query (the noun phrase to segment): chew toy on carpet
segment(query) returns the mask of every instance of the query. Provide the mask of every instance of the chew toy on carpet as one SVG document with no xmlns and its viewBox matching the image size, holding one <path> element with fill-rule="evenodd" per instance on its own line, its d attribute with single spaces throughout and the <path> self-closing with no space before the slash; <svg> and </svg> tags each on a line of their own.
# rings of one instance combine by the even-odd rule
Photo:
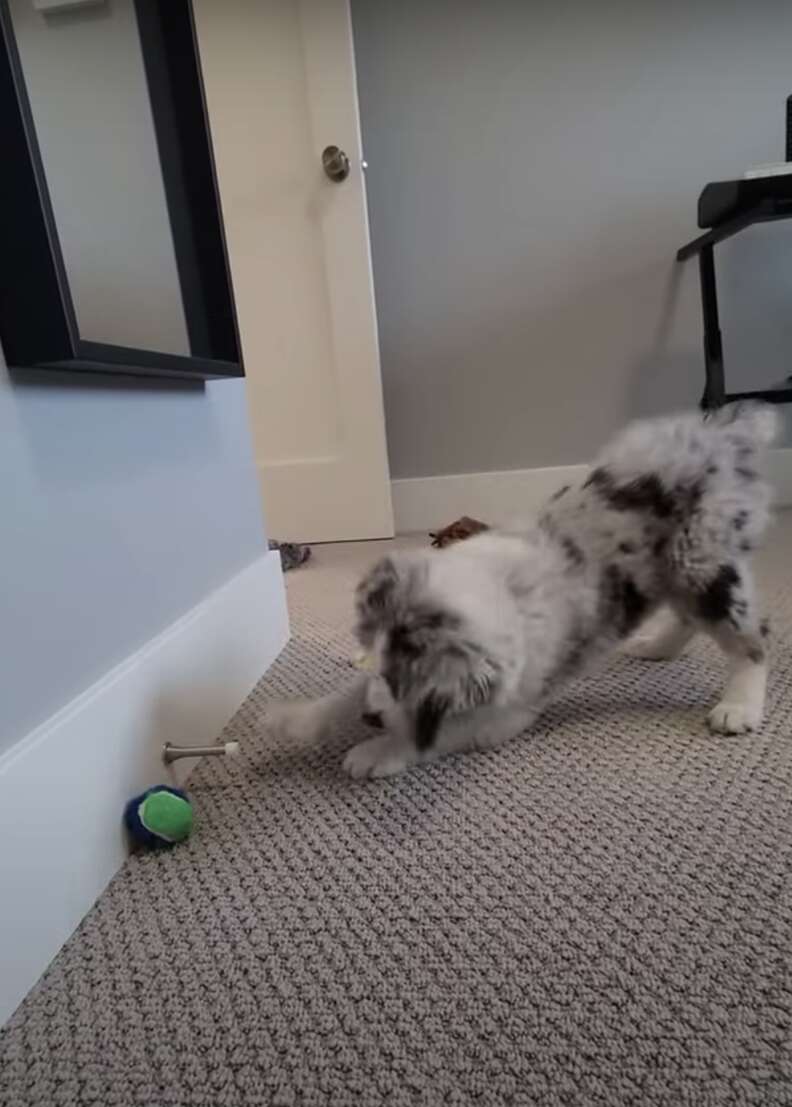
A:
<svg viewBox="0 0 792 1107">
<path fill-rule="evenodd" d="M 429 535 L 432 540 L 432 546 L 442 548 L 452 543 L 466 539 L 489 529 L 488 525 L 471 517 L 465 515 L 443 528 Z"/>
<path fill-rule="evenodd" d="M 284 572 L 294 569 L 305 563 L 311 556 L 312 551 L 310 545 L 288 542 L 280 542 L 276 540 L 269 540 L 269 551 L 279 550 L 282 567 Z"/>
</svg>

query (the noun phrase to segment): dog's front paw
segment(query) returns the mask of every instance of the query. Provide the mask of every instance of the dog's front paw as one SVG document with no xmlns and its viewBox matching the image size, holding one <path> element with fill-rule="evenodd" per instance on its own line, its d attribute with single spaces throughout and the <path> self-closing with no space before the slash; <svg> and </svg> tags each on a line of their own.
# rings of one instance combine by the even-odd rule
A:
<svg viewBox="0 0 792 1107">
<path fill-rule="evenodd" d="M 724 700 L 715 706 L 710 713 L 708 719 L 710 728 L 717 733 L 728 735 L 735 735 L 748 733 L 757 730 L 761 724 L 763 713 L 761 705 L 752 704 L 748 702 L 737 702 Z"/>
<path fill-rule="evenodd" d="M 377 778 L 395 775 L 401 772 L 413 762 L 410 749 L 403 741 L 389 734 L 385 734 L 368 739 L 353 747 L 347 754 L 343 763 L 344 770 L 354 779 Z"/>
<path fill-rule="evenodd" d="M 267 715 L 270 726 L 279 737 L 295 742 L 310 743 L 318 741 L 322 735 L 323 714 L 314 703 L 307 702 L 284 702 L 274 704 L 268 708 Z"/>
</svg>

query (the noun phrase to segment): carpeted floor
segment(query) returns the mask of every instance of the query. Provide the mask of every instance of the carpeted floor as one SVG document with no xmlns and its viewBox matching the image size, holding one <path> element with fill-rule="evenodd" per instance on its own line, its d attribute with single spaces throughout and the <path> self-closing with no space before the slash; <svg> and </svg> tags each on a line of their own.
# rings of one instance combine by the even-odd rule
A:
<svg viewBox="0 0 792 1107">
<path fill-rule="evenodd" d="M 311 565 L 289 576 L 295 637 L 228 729 L 244 747 L 241 762 L 202 765 L 191 779 L 199 826 L 190 842 L 164 855 L 136 856 L 126 865 L 0 1036 L 0 1104 L 6 1107 L 71 1104 L 321 1107 L 439 1104 L 674 1107 L 792 1104 L 792 742 L 792 590 L 789 578 L 792 519 L 780 524 L 761 564 L 778 637 L 768 722 L 760 736 L 712 738 L 703 717 L 720 689 L 720 660 L 703 642 L 681 661 L 661 666 L 619 659 L 601 676 L 575 684 L 533 733 L 494 753 L 461 756 L 386 782 L 354 783 L 340 774 L 341 751 L 360 735 L 356 724 L 321 751 L 282 748 L 267 737 L 266 708 L 271 697 L 322 692 L 349 676 L 347 615 L 352 579 L 373 551 L 365 546 L 318 548 Z"/>
</svg>

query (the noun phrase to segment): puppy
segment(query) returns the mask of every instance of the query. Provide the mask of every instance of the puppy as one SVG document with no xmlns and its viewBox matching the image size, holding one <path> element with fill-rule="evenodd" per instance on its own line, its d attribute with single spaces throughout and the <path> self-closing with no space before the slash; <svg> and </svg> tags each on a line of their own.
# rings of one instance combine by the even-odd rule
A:
<svg viewBox="0 0 792 1107">
<path fill-rule="evenodd" d="M 382 724 L 382 732 L 352 748 L 344 766 L 353 777 L 383 777 L 456 750 L 494 747 L 526 730 L 564 683 L 594 666 L 636 631 L 630 651 L 644 658 L 675 658 L 698 631 L 712 636 L 727 657 L 728 673 L 723 697 L 708 715 L 713 731 L 736 735 L 754 730 L 761 723 L 765 698 L 767 625 L 760 619 L 749 562 L 769 520 L 769 487 L 760 474 L 762 454 L 776 434 L 776 416 L 771 408 L 741 405 L 707 417 L 695 414 L 635 423 L 613 440 L 583 482 L 557 490 L 531 526 L 516 532 L 487 532 L 439 552 L 427 550 L 395 554 L 379 562 L 363 579 L 356 593 L 357 637 L 374 658 L 374 675 L 360 677 L 349 689 L 313 703 L 286 707 L 278 715 L 279 727 L 293 737 L 316 739 L 354 710 Z"/>
</svg>

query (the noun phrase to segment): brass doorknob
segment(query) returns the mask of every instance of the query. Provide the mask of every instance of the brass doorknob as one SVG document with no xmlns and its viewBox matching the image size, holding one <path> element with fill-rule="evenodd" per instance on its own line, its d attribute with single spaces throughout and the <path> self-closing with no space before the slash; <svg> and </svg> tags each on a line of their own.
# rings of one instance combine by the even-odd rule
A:
<svg viewBox="0 0 792 1107">
<path fill-rule="evenodd" d="M 329 179 L 337 183 L 344 181 L 350 174 L 350 161 L 345 152 L 337 146 L 329 145 L 322 151 L 322 164 L 324 172 Z"/>
</svg>

